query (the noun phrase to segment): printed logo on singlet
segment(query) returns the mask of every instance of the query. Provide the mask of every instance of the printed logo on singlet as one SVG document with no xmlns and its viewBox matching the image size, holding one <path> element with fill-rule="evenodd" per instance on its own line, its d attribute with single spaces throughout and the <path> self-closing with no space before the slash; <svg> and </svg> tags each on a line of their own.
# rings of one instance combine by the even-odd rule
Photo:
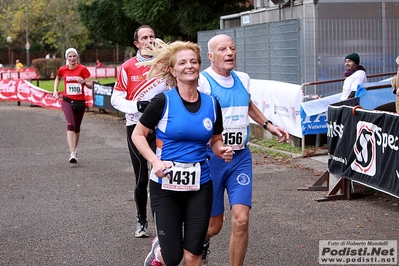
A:
<svg viewBox="0 0 399 266">
<path fill-rule="evenodd" d="M 144 76 L 140 75 L 134 75 L 136 76 L 132 76 L 130 77 L 132 82 L 144 80 L 146 78 Z"/>
<path fill-rule="evenodd" d="M 205 128 L 209 131 L 212 130 L 212 122 L 209 118 L 205 118 L 203 121 L 203 124 Z"/>
<path fill-rule="evenodd" d="M 82 78 L 79 76 L 66 76 L 65 79 L 66 82 L 71 82 L 75 81 L 77 82 Z"/>
<path fill-rule="evenodd" d="M 148 81 L 144 84 L 141 85 L 139 89 L 138 88 L 136 92 L 134 92 L 138 94 L 133 96 L 133 99 L 140 100 L 144 99 L 147 94 L 151 93 L 154 89 L 155 88 L 161 84 L 163 82 L 160 80 L 153 80 L 155 79 Z"/>
</svg>

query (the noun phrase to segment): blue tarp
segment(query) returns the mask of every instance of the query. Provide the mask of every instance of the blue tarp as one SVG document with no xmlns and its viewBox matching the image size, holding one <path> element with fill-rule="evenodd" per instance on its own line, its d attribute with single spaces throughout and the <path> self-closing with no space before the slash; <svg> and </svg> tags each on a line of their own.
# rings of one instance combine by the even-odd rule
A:
<svg viewBox="0 0 399 266">
<path fill-rule="evenodd" d="M 390 85 L 391 77 L 390 79 L 384 80 L 378 82 L 374 82 L 362 84 L 358 86 L 358 89 L 356 93 L 356 97 L 359 97 L 360 101 L 360 105 L 364 109 L 372 110 L 379 106 L 390 102 L 394 102 L 396 97 L 392 90 L 391 83 Z M 372 87 L 380 87 L 374 89 Z"/>
<path fill-rule="evenodd" d="M 301 103 L 300 110 L 302 134 L 304 135 L 326 133 L 328 129 L 327 120 L 328 105 L 340 102 L 341 93 L 338 94 L 332 95 L 327 97 L 311 101 Z M 395 101 L 395 94 L 393 94 L 391 84 L 390 85 L 391 78 L 376 82 L 372 82 L 359 85 L 355 96 L 359 98 L 359 105 L 364 109 L 372 110 L 378 106 Z"/>
</svg>

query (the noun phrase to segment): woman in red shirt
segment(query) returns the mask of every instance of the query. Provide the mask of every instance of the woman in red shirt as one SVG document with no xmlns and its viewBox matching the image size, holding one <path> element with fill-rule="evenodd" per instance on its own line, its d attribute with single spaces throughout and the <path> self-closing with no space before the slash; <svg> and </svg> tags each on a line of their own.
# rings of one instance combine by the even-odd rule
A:
<svg viewBox="0 0 399 266">
<path fill-rule="evenodd" d="M 90 73 L 86 67 L 78 62 L 78 54 L 75 48 L 68 48 L 65 53 L 66 65 L 59 68 L 55 79 L 53 97 L 58 99 L 58 87 L 62 78 L 64 79 L 64 85 L 62 107 L 63 112 L 64 112 L 67 124 L 67 138 L 70 154 L 69 163 L 77 163 L 78 159 L 77 154 L 77 149 L 80 133 L 80 128 L 85 110 L 85 95 L 84 91 L 85 87 L 92 89 L 94 85 L 87 79 L 90 77 Z"/>
</svg>

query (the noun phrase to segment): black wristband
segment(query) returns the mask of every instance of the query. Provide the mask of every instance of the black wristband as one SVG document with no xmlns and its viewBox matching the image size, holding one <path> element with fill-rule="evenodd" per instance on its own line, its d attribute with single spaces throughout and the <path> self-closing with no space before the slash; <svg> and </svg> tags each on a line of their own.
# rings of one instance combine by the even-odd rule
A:
<svg viewBox="0 0 399 266">
<path fill-rule="evenodd" d="M 272 121 L 268 120 L 265 122 L 264 121 L 263 127 L 266 131 L 267 130 L 267 126 L 268 124 L 272 124 L 273 125 Z"/>
</svg>

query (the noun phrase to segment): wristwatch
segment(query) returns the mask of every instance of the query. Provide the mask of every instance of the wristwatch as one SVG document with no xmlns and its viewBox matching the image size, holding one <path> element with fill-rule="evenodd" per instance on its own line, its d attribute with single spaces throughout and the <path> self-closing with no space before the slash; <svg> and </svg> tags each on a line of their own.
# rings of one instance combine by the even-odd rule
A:
<svg viewBox="0 0 399 266">
<path fill-rule="evenodd" d="M 264 121 L 263 127 L 266 131 L 267 130 L 267 126 L 268 124 L 272 124 L 273 125 L 272 121 L 268 120 L 265 122 Z"/>
<path fill-rule="evenodd" d="M 83 85 L 86 85 L 86 81 L 84 79 L 83 81 Z"/>
</svg>

